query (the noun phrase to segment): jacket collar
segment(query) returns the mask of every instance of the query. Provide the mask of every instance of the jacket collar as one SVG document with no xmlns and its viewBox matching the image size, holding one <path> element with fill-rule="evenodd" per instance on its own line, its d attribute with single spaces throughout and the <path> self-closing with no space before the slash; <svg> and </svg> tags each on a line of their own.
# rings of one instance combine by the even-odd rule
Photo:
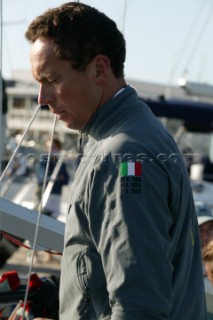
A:
<svg viewBox="0 0 213 320">
<path fill-rule="evenodd" d="M 98 140 L 107 136 L 109 131 L 112 127 L 117 122 L 117 118 L 122 111 L 123 110 L 121 109 L 126 107 L 122 105 L 122 103 L 125 99 L 127 104 L 128 104 L 128 100 L 131 100 L 133 96 L 137 97 L 137 93 L 136 92 L 132 87 L 128 86 L 118 94 L 113 97 L 100 107 L 93 115 L 88 123 L 83 130 L 80 131 L 80 133 L 84 133 L 92 137 L 96 140 Z"/>
</svg>

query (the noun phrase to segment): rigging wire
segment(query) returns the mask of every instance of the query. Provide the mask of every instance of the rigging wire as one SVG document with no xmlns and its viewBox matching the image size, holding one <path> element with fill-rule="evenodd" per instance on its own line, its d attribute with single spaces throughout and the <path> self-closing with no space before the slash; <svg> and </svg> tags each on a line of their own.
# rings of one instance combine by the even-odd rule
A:
<svg viewBox="0 0 213 320">
<path fill-rule="evenodd" d="M 39 213 L 45 207 L 47 200 L 45 195 L 46 193 L 46 184 L 48 188 L 47 182 L 48 178 L 48 174 L 50 165 L 51 154 L 52 152 L 53 140 L 54 134 L 57 118 L 56 114 L 54 117 L 54 118 L 52 130 L 50 138 L 50 147 L 48 151 L 48 157 L 45 170 L 45 174 L 43 182 L 42 191 L 41 199 L 39 207 Z M 50 195 L 51 189 L 50 192 L 49 191 L 48 196 Z M 57 163 L 56 166 L 57 168 Z"/>
<path fill-rule="evenodd" d="M 50 159 L 52 148 L 53 138 L 55 130 L 56 123 L 57 117 L 58 116 L 54 115 L 54 119 L 52 128 L 50 140 L 51 140 L 51 144 L 49 149 L 47 162 L 44 179 L 43 184 L 42 192 L 41 201 L 39 206 L 38 215 L 35 232 L 33 243 L 32 254 L 29 267 L 27 283 L 26 288 L 24 301 L 23 308 L 23 312 L 22 319 L 24 319 L 25 310 L 26 310 L 27 301 L 29 293 L 30 276 L 32 272 L 33 263 L 35 252 L 37 240 L 40 221 L 43 205 L 43 196 L 45 189 L 47 181 L 49 168 L 50 163 Z"/>
<path fill-rule="evenodd" d="M 188 45 L 189 45 L 191 36 L 192 36 L 196 24 L 199 20 L 199 18 L 204 8 L 203 4 L 203 0 L 202 0 L 197 12 L 197 13 L 186 36 L 178 54 L 175 60 L 169 76 L 168 86 L 167 86 L 166 90 L 167 92 L 170 87 L 173 79 L 179 65 L 180 65 L 181 59 L 183 57 Z M 165 95 L 168 96 L 168 93 Z"/>
<path fill-rule="evenodd" d="M 52 149 L 53 139 L 56 123 L 57 117 L 55 114 L 54 118 L 51 134 L 50 140 L 51 142 L 48 154 L 48 156 L 43 185 L 41 201 L 39 206 L 38 215 L 33 243 L 32 256 L 32 260 L 31 258 L 28 274 L 28 279 L 25 294 L 24 302 L 22 319 L 24 319 L 24 315 L 26 308 L 27 300 L 29 293 L 30 274 L 32 273 L 33 261 L 34 256 L 35 252 L 38 234 L 38 232 L 43 205 L 43 197 L 47 180 L 48 173 L 49 169 L 50 160 Z M 1 183 L 7 171 L 13 160 L 29 129 L 37 114 L 40 109 L 41 105 L 38 105 L 34 113 L 22 136 L 13 153 L 13 154 L 4 170 L 0 178 L 0 183 Z"/>
<path fill-rule="evenodd" d="M 213 12 L 213 3 L 211 7 L 211 8 L 203 25 L 202 29 L 201 29 L 195 42 L 190 55 L 188 60 L 186 64 L 186 66 L 184 70 L 184 75 L 186 74 L 192 62 L 196 51 L 199 46 L 199 44 L 201 41 L 206 28 L 212 16 Z"/>
<path fill-rule="evenodd" d="M 48 200 L 57 177 L 62 165 L 64 160 L 65 152 L 62 152 L 59 157 L 54 169 L 51 175 L 50 180 L 48 183 L 46 188 L 43 194 L 42 208 L 43 206 L 44 208 Z M 52 144 L 52 141 L 51 142 Z"/>
<path fill-rule="evenodd" d="M 23 134 L 21 138 L 14 151 L 12 156 L 6 166 L 1 176 L 0 177 L 0 183 L 1 183 L 7 171 L 15 157 L 17 152 L 25 137 L 29 129 L 37 114 L 41 106 L 42 105 L 38 105 L 32 117 Z"/>
</svg>

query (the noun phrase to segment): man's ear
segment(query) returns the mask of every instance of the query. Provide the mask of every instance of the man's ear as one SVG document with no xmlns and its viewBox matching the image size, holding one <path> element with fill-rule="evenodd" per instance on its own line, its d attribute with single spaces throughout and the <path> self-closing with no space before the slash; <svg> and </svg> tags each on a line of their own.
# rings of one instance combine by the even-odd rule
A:
<svg viewBox="0 0 213 320">
<path fill-rule="evenodd" d="M 111 68 L 110 66 L 110 62 L 108 57 L 104 55 L 97 55 L 94 60 L 94 67 L 95 67 L 94 71 L 94 76 L 96 84 L 100 85 L 106 83 L 106 82 L 108 79 L 109 73 Z"/>
</svg>

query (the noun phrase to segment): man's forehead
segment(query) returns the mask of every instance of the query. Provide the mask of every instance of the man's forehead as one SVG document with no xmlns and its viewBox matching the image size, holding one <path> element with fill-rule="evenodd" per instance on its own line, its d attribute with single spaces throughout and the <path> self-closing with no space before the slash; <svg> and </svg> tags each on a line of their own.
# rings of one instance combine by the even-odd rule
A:
<svg viewBox="0 0 213 320">
<path fill-rule="evenodd" d="M 52 39 L 41 37 L 42 38 L 38 38 L 32 45 L 31 48 L 31 55 L 35 55 L 42 56 L 40 55 L 46 56 L 44 55 L 54 54 L 55 50 L 57 46 Z"/>
<path fill-rule="evenodd" d="M 31 64 L 32 68 L 32 72 L 35 78 L 40 81 L 47 78 L 53 74 L 54 70 L 54 66 L 56 65 L 56 61 L 60 61 L 60 60 L 56 55 L 54 51 L 55 46 L 56 46 L 52 40 L 39 38 L 32 44 L 30 56 Z"/>
</svg>

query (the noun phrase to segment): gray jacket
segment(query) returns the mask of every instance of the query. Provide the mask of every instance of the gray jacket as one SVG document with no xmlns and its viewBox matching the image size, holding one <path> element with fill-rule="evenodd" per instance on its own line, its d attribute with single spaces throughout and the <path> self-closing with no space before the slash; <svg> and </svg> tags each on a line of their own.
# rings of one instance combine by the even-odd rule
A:
<svg viewBox="0 0 213 320">
<path fill-rule="evenodd" d="M 89 140 L 77 171 L 73 185 L 69 210 L 66 224 L 64 252 L 62 262 L 60 293 L 60 320 L 143 320 L 147 319 L 194 320 L 207 320 L 198 227 L 190 183 L 182 157 L 172 138 L 144 103 L 140 102 L 134 89 L 128 86 L 127 88 L 100 108 L 94 115 L 85 130 Z"/>
</svg>

